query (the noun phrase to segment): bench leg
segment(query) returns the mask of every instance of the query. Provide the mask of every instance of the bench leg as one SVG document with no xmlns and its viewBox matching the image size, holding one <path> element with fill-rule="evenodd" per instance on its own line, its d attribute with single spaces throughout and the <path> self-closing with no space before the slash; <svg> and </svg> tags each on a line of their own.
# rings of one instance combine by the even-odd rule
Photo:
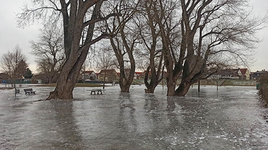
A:
<svg viewBox="0 0 268 150">
<path fill-rule="evenodd" d="M 103 94 L 102 91 L 91 91 L 91 93 L 89 94 L 94 95 L 92 94 L 97 95 L 102 95 Z"/>
</svg>

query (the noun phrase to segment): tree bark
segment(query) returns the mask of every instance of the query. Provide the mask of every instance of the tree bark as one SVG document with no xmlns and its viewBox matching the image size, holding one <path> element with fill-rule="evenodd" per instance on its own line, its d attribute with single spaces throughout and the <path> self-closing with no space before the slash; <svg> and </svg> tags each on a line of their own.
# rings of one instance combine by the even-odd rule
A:
<svg viewBox="0 0 268 150">
<path fill-rule="evenodd" d="M 147 87 L 147 89 L 145 89 L 145 93 L 154 93 L 156 86 L 150 86 L 152 87 Z"/>
<path fill-rule="evenodd" d="M 156 86 L 162 81 L 163 77 L 161 77 L 160 78 L 160 73 L 164 72 L 163 71 L 162 69 L 162 71 L 158 70 L 157 73 L 155 69 L 151 69 L 151 75 L 150 75 L 151 77 L 149 77 L 150 67 L 149 66 L 145 72 L 144 82 L 146 87 L 145 92 L 146 93 L 154 93 Z M 155 67 L 154 64 L 153 66 Z M 161 75 L 163 76 L 163 74 Z M 150 78 L 150 82 L 149 79 Z"/>
<path fill-rule="evenodd" d="M 79 73 L 86 58 L 88 51 L 87 49 L 87 51 L 83 51 L 83 53 L 77 59 L 75 62 L 77 62 L 73 65 L 71 65 L 73 61 L 71 60 L 73 59 L 68 59 L 63 66 L 62 70 L 58 79 L 56 87 L 54 91 L 50 93 L 49 97 L 47 98 L 48 100 L 53 99 L 73 99 L 73 90 L 77 82 L 78 76 L 79 78 Z"/>
<path fill-rule="evenodd" d="M 60 83 L 59 81 L 54 91 L 52 92 L 50 92 L 50 94 L 48 98 L 47 99 L 47 100 L 56 99 L 64 99 L 66 100 L 73 99 L 73 94 L 72 92 L 74 88 L 73 84 L 67 81 L 61 81 Z"/>
<path fill-rule="evenodd" d="M 179 86 L 175 92 L 175 94 L 173 95 L 178 96 L 185 96 L 189 90 L 189 89 L 192 84 L 188 82 L 181 82 L 180 86 Z"/>
<path fill-rule="evenodd" d="M 121 92 L 125 92 L 129 93 L 129 90 L 134 78 L 135 68 L 135 63 L 134 60 L 131 64 L 131 67 L 129 73 L 127 74 L 125 69 L 123 68 L 125 67 L 120 67 L 120 76 L 119 83 L 121 91 Z M 123 63 L 122 66 L 124 66 Z"/>
<path fill-rule="evenodd" d="M 123 81 L 119 82 L 121 91 L 122 92 L 130 93 L 129 92 L 129 91 L 131 83 L 126 82 Z"/>
<path fill-rule="evenodd" d="M 175 82 L 172 80 L 167 79 L 167 96 L 175 96 L 175 94 L 176 82 Z"/>
</svg>

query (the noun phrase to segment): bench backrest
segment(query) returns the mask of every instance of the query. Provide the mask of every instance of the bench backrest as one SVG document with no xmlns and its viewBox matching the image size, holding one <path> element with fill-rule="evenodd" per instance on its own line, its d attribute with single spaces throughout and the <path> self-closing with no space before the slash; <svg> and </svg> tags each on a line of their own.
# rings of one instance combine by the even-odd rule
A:
<svg viewBox="0 0 268 150">
<path fill-rule="evenodd" d="M 25 92 L 31 92 L 32 90 L 32 88 L 28 89 L 24 89 Z"/>
</svg>

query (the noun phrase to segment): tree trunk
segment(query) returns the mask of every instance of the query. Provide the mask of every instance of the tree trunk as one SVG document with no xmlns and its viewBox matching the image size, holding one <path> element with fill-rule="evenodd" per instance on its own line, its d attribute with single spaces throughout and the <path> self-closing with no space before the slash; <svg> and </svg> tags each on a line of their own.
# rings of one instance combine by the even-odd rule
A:
<svg viewBox="0 0 268 150">
<path fill-rule="evenodd" d="M 167 81 L 167 96 L 175 96 L 175 91 L 176 83 L 171 81 Z"/>
<path fill-rule="evenodd" d="M 189 90 L 189 89 L 191 85 L 191 83 L 182 81 L 180 85 L 176 90 L 175 92 L 175 96 L 185 96 Z"/>
<path fill-rule="evenodd" d="M 145 93 L 154 93 L 156 86 L 149 86 L 151 87 L 147 87 L 147 89 L 145 89 Z"/>
<path fill-rule="evenodd" d="M 157 86 L 156 79 L 155 81 L 156 77 L 154 77 L 154 73 L 156 72 L 152 71 L 151 72 L 151 78 L 149 82 L 149 74 L 150 70 L 154 70 L 149 68 L 152 68 L 149 66 L 145 72 L 144 82 L 146 87 L 145 92 L 146 93 L 154 93 L 155 87 Z"/>
<path fill-rule="evenodd" d="M 128 93 L 129 93 L 129 91 L 130 85 L 123 85 L 125 86 L 121 86 L 121 92 Z"/>
<path fill-rule="evenodd" d="M 200 85 L 201 83 L 199 79 L 198 84 L 198 92 L 200 92 Z"/>
<path fill-rule="evenodd" d="M 47 99 L 47 100 L 54 99 L 67 99 L 65 100 L 73 99 L 73 90 L 74 88 L 80 73 L 80 71 L 85 60 L 87 56 L 88 50 L 89 49 L 85 49 L 80 55 L 79 57 L 75 56 L 77 55 L 75 54 L 67 59 L 63 66 L 62 70 L 60 73 L 55 90 L 53 92 L 52 91 Z"/>
<path fill-rule="evenodd" d="M 49 96 L 47 99 L 47 100 L 54 99 L 67 99 L 65 100 L 73 99 L 73 95 L 72 92 L 74 88 L 75 84 L 72 83 L 67 81 L 61 80 L 58 82 L 57 81 L 57 85 L 54 91 L 49 93 L 51 94 Z"/>
<path fill-rule="evenodd" d="M 154 93 L 156 87 L 163 79 L 164 73 L 163 75 L 164 69 L 164 65 L 162 65 L 163 60 L 164 56 L 164 53 L 161 53 L 161 56 L 157 66 L 155 64 L 155 46 L 151 46 L 153 47 L 150 51 L 150 64 L 145 73 L 144 83 L 147 88 L 146 90 L 145 88 L 145 93 Z M 151 70 L 151 76 L 149 77 L 149 73 Z M 150 83 L 149 82 L 149 78 L 150 78 Z"/>
<path fill-rule="evenodd" d="M 121 91 L 122 92 L 130 93 L 129 92 L 130 86 L 132 82 L 126 82 L 126 80 L 124 79 L 120 79 L 119 83 Z"/>
<path fill-rule="evenodd" d="M 150 71 L 147 70 L 145 74 L 144 82 L 146 87 L 145 92 L 146 93 L 154 93 L 155 89 L 158 84 L 158 81 L 156 81 L 156 76 L 155 78 L 151 77 L 150 84 L 148 80 L 149 79 L 148 72 Z M 151 75 L 152 76 L 153 76 L 152 72 Z"/>
<path fill-rule="evenodd" d="M 61 72 L 59 77 L 57 83 L 56 87 L 54 91 L 50 93 L 49 98 L 48 96 L 47 100 L 54 99 L 64 99 L 68 100 L 69 99 L 73 99 L 73 93 L 72 93 L 76 83 L 78 77 L 76 72 L 72 71 L 72 68 L 70 67 L 65 67 L 64 71 Z M 68 72 L 70 73 L 67 73 Z"/>
</svg>

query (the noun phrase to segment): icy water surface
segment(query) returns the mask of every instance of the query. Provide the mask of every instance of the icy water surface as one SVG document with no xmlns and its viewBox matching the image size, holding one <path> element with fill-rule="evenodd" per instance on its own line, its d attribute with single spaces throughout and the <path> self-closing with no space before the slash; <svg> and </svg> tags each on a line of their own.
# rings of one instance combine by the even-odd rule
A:
<svg viewBox="0 0 268 150">
<path fill-rule="evenodd" d="M 52 88 L 33 87 L 37 94 L 33 96 L 27 96 L 20 94 L 15 98 L 13 94 L 14 90 L 4 90 L 0 91 L 0 149 L 19 149 L 17 150 L 30 149 L 34 150 L 41 149 L 65 149 L 120 150 L 135 150 L 194 149 L 209 149 L 213 150 L 220 149 L 268 149 L 268 119 L 267 121 L 268 110 L 264 108 L 259 104 L 257 92 L 254 87 L 220 87 L 219 92 L 217 92 L 215 87 L 202 87 L 200 95 L 196 92 L 196 88 L 192 88 L 186 97 L 174 98 L 165 96 L 165 91 L 162 87 L 158 87 L 155 94 L 144 94 L 144 86 L 132 86 L 130 94 L 120 94 L 119 87 L 108 87 L 104 95 L 90 95 L 90 88 L 76 88 L 74 92 L 75 100 L 71 101 L 58 100 L 46 101 L 37 101 L 45 99 Z"/>
</svg>

